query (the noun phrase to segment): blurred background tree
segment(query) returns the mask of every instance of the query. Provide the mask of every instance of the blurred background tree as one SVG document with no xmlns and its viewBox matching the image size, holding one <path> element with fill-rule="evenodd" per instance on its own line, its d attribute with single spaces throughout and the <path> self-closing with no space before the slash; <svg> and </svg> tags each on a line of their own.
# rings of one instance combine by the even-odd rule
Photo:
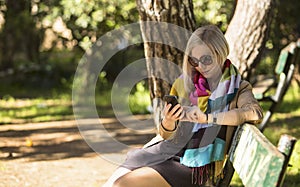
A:
<svg viewBox="0 0 300 187">
<path fill-rule="evenodd" d="M 2 82 L 7 83 L 11 86 L 15 86 L 19 89 L 24 86 L 39 86 L 49 89 L 55 89 L 59 87 L 65 87 L 70 88 L 73 76 L 80 58 L 89 47 L 101 36 L 105 33 L 126 24 L 138 21 L 138 13 L 136 7 L 135 1 L 115 0 L 111 1 L 103 0 L 78 0 L 74 1 L 62 0 L 41 1 L 39 0 L 0 0 L 0 71 L 0 78 L 3 78 Z M 114 69 L 118 67 L 119 71 L 128 63 L 119 59 L 114 61 L 119 65 L 109 63 L 105 69 L 111 70 L 112 74 L 108 73 L 106 74 L 111 80 L 119 73 Z M 0 96 L 5 94 L 0 91 Z"/>
<path fill-rule="evenodd" d="M 139 22 L 138 1 L 132 0 L 127 1 L 123 0 L 76 0 L 72 1 L 66 0 L 0 0 L 0 78 L 1 82 L 0 89 L 0 98 L 9 95 L 13 97 L 52 97 L 61 92 L 70 94 L 74 74 L 78 63 L 87 48 L 96 42 L 98 38 L 107 32 L 126 24 Z M 297 19 L 299 16 L 300 2 L 296 0 L 285 1 L 281 0 L 272 0 L 276 6 L 272 9 L 273 15 L 269 34 L 256 70 L 260 73 L 271 73 L 280 50 L 291 41 L 295 41 L 299 37 L 300 29 L 300 23 Z M 191 21 L 189 28 L 207 24 L 217 24 L 225 33 L 233 16 L 238 0 L 193 0 L 191 5 L 193 14 L 194 26 Z M 131 62 L 144 56 L 143 46 L 132 46 L 132 50 L 124 50 L 115 55 L 105 67 L 99 78 L 99 83 L 109 85 L 123 68 Z M 145 87 L 148 87 L 146 82 Z"/>
<path fill-rule="evenodd" d="M 40 38 L 36 24 L 35 19 L 31 14 L 31 2 L 26 0 L 11 0 L 4 3 L 2 0 L 0 5 L 3 12 L 4 21 L 3 27 L 0 38 L 1 38 L 1 59 L 0 70 L 13 69 L 21 65 L 25 61 L 29 61 L 39 63 L 39 54 Z"/>
<path fill-rule="evenodd" d="M 149 82 L 149 89 L 152 102 L 154 117 L 156 125 L 159 125 L 162 117 L 161 115 L 163 110 L 164 102 L 156 98 L 161 98 L 169 93 L 171 83 L 173 82 L 172 78 L 178 76 L 178 71 L 171 69 L 166 65 L 158 65 L 153 62 L 158 58 L 164 59 L 174 63 L 180 66 L 182 65 L 184 55 L 182 50 L 188 38 L 184 38 L 185 34 L 180 31 L 176 31 L 176 28 L 170 28 L 172 25 L 167 25 L 163 26 L 162 24 L 158 25 L 150 24 L 144 23 L 146 24 L 141 24 L 141 31 L 145 41 L 155 41 L 155 38 L 159 38 L 159 41 L 166 41 L 163 39 L 168 38 L 168 42 L 176 44 L 176 47 L 170 46 L 157 42 L 145 42 L 144 45 Z M 192 32 L 195 28 L 195 18 L 193 10 L 193 2 L 190 0 L 181 0 L 177 1 L 167 0 L 163 1 L 151 0 L 147 1 L 137 0 L 137 7 L 139 11 L 140 18 L 142 22 L 162 23 L 164 22 L 173 24 Z M 150 74 L 154 72 L 160 75 L 167 75 L 168 80 L 163 80 L 156 75 Z M 147 33 L 154 33 L 153 35 Z"/>
</svg>

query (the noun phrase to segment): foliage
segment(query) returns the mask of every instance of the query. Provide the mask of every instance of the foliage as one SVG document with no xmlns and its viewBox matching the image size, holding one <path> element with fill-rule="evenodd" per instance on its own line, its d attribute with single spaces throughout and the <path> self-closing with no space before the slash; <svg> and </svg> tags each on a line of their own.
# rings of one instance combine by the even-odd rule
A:
<svg viewBox="0 0 300 187">
<path fill-rule="evenodd" d="M 262 56 L 262 61 L 257 68 L 258 68 L 258 73 L 263 73 L 267 74 L 271 71 L 267 71 L 276 64 L 280 51 L 283 48 L 291 42 L 296 41 L 300 36 L 300 25 L 298 19 L 299 16 L 300 2 L 296 0 L 285 1 L 283 0 L 274 0 L 274 2 L 277 5 L 273 12 L 274 19 L 273 20 L 271 26 L 268 40 L 266 44 L 266 49 Z"/>
<path fill-rule="evenodd" d="M 300 37 L 300 24 L 298 20 L 299 15 L 300 3 L 298 0 L 292 0 L 288 1 L 280 0 L 276 0 L 273 2 L 277 4 L 275 11 L 274 9 L 274 20 L 271 27 L 270 34 L 269 49 L 273 49 L 278 50 L 282 48 L 289 43 L 289 42 L 294 41 L 299 37 Z"/>
<path fill-rule="evenodd" d="M 150 94 L 147 86 L 145 82 L 146 81 L 142 81 L 136 84 L 136 91 L 132 94 L 129 97 L 129 106 L 133 114 L 144 114 L 149 113 L 148 107 L 151 106 Z"/>
<path fill-rule="evenodd" d="M 54 25 L 57 19 L 61 18 L 65 24 L 67 29 L 69 29 L 72 33 L 71 40 L 84 50 L 90 47 L 100 36 L 109 31 L 129 23 L 138 21 L 138 17 L 137 11 L 135 7 L 135 1 L 131 0 L 130 1 L 120 0 L 96 0 L 92 1 L 88 0 L 78 0 L 74 1 L 64 0 L 49 1 L 43 2 L 42 1 L 38 3 L 39 10 L 39 14 L 43 15 L 41 21 L 42 23 L 46 23 L 50 26 Z M 62 33 L 60 33 L 63 40 L 67 40 L 68 39 L 63 37 Z"/>
<path fill-rule="evenodd" d="M 201 25 L 208 24 L 213 24 L 218 25 L 224 32 L 228 26 L 229 23 L 234 11 L 233 11 L 235 7 L 235 0 L 194 0 L 194 12 L 196 19 L 196 23 Z"/>
</svg>

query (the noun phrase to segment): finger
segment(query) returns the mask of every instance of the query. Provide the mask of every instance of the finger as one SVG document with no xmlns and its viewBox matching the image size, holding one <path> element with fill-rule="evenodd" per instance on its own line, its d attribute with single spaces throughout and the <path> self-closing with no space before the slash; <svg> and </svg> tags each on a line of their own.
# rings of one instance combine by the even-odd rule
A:
<svg viewBox="0 0 300 187">
<path fill-rule="evenodd" d="M 201 119 L 202 115 L 202 111 L 198 110 L 197 109 L 196 114 L 198 119 Z"/>
<path fill-rule="evenodd" d="M 186 117 L 188 121 L 192 122 L 193 120 L 192 114 L 191 116 L 190 114 L 188 115 L 187 113 Z"/>
<path fill-rule="evenodd" d="M 171 104 L 167 104 L 167 102 L 164 109 L 164 114 L 167 115 L 169 114 L 167 113 L 171 113 L 169 112 L 172 105 Z"/>
<path fill-rule="evenodd" d="M 181 108 L 181 106 L 182 105 L 178 104 L 176 105 L 172 108 L 171 112 L 174 116 L 177 112 L 175 112 Z"/>
<path fill-rule="evenodd" d="M 178 112 L 177 110 L 180 110 L 180 106 L 179 104 L 172 108 L 172 105 L 170 104 L 168 104 L 166 108 L 166 112 L 165 117 L 172 120 L 179 120 L 180 113 L 181 111 Z M 172 109 L 170 112 L 171 107 Z"/>
<path fill-rule="evenodd" d="M 174 116 L 176 116 L 177 120 L 181 119 L 182 117 L 181 118 L 182 114 L 183 112 L 184 114 L 183 108 L 181 107 L 176 111 L 178 112 L 175 112 Z"/>
<path fill-rule="evenodd" d="M 197 122 L 198 121 L 198 117 L 197 116 L 193 116 L 193 122 Z"/>
<path fill-rule="evenodd" d="M 185 118 L 185 112 L 182 108 L 182 111 L 179 117 L 179 119 L 181 119 Z"/>
</svg>

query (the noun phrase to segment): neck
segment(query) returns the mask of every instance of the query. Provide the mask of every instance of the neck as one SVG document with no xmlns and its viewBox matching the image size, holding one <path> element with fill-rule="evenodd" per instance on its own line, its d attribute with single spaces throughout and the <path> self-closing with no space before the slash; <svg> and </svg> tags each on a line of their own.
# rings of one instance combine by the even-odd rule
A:
<svg viewBox="0 0 300 187">
<path fill-rule="evenodd" d="M 213 76 L 212 78 L 208 78 L 207 80 L 210 88 L 210 91 L 213 92 L 217 87 L 221 78 L 221 75 L 217 76 Z"/>
</svg>

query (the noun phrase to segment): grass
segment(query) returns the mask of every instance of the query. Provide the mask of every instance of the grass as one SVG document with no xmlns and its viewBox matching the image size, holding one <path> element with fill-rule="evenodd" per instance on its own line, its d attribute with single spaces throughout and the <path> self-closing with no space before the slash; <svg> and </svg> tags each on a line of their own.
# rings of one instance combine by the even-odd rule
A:
<svg viewBox="0 0 300 187">
<path fill-rule="evenodd" d="M 292 87 L 288 91 L 284 98 L 284 100 L 278 108 L 277 113 L 273 116 L 271 121 L 269 125 L 264 132 L 265 136 L 276 146 L 281 135 L 286 134 L 290 135 L 294 137 L 298 140 L 300 140 L 300 127 L 299 129 L 300 121 L 300 100 L 299 89 L 298 85 L 294 83 Z M 289 163 L 292 166 L 287 168 L 286 177 L 284 182 L 284 186 L 293 187 L 299 186 L 300 182 L 300 141 L 297 141 L 295 146 Z"/>
<path fill-rule="evenodd" d="M 51 121 L 70 120 L 74 119 L 73 112 L 71 91 L 52 91 L 52 93 L 47 93 L 50 91 L 43 90 L 39 93 L 35 89 L 35 93 L 22 91 L 22 97 L 18 96 L 15 98 L 8 94 L 4 95 L 0 101 L 0 124 L 19 124 Z M 130 109 L 133 114 L 143 114 L 148 113 L 147 108 L 150 104 L 149 92 L 144 88 L 146 83 L 142 81 L 136 85 L 136 87 L 130 95 L 128 99 Z M 111 98 L 111 90 L 104 91 L 95 91 L 95 103 L 98 113 L 99 117 L 114 117 L 114 110 L 112 109 Z M 34 98 L 21 98 L 25 95 L 33 95 L 32 94 L 38 97 Z M 119 102 L 124 102 L 124 99 L 122 98 Z M 12 89 L 9 93 L 13 93 Z M 40 96 L 42 95 L 47 95 L 44 97 Z M 117 97 L 116 99 L 121 99 Z M 16 90 L 13 92 L 17 92 Z"/>
<path fill-rule="evenodd" d="M 30 99 L 16 99 L 12 97 L 7 98 L 0 100 L 0 124 L 16 124 L 34 122 L 38 122 L 51 121 L 60 120 L 73 119 L 72 109 L 71 102 L 70 98 L 65 96 L 60 96 L 60 97 L 53 99 L 40 98 Z"/>
</svg>

